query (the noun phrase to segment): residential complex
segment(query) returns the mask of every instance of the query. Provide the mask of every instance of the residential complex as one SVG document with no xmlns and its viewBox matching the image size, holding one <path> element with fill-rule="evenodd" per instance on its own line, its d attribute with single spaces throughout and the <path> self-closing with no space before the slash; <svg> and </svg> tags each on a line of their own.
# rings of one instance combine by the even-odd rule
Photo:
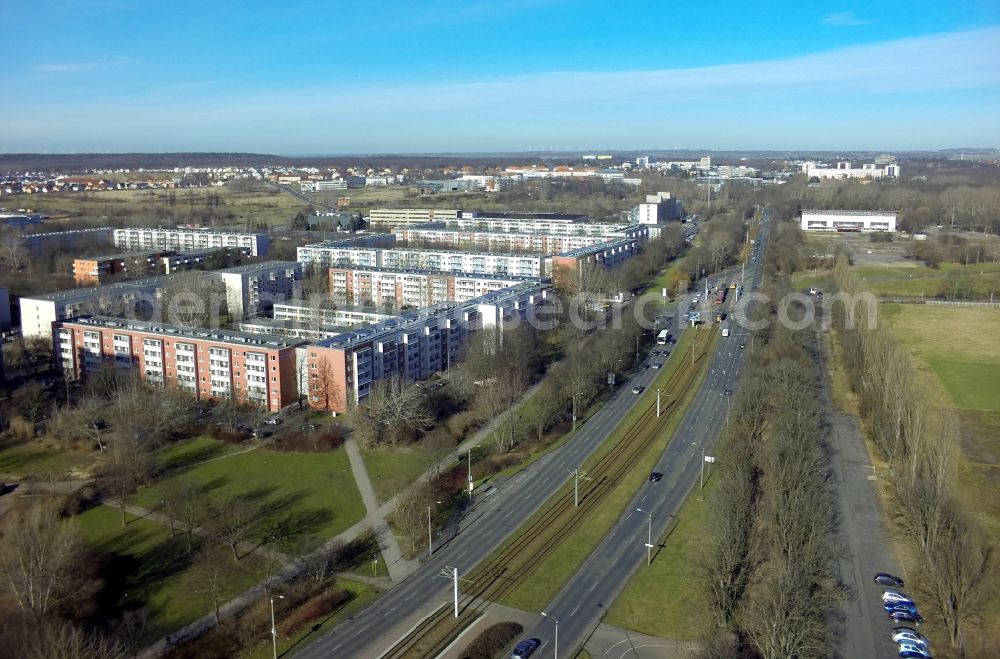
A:
<svg viewBox="0 0 1000 659">
<path fill-rule="evenodd" d="M 390 308 L 369 306 L 353 305 L 313 304 L 294 302 L 274 304 L 273 313 L 273 319 L 309 324 L 329 326 L 350 326 L 375 323 L 390 319 L 399 313 Z"/>
<path fill-rule="evenodd" d="M 865 211 L 843 210 L 801 210 L 801 229 L 806 230 L 821 230 L 845 232 L 895 232 L 898 213 L 894 211 Z"/>
<path fill-rule="evenodd" d="M 203 265 L 209 256 L 220 250 L 212 248 L 187 252 L 179 252 L 175 250 L 158 250 L 122 253 L 90 257 L 75 258 L 73 266 L 75 282 L 79 285 L 96 285 L 103 284 L 117 277 L 157 275 L 192 269 Z"/>
<path fill-rule="evenodd" d="M 396 209 L 385 208 L 370 210 L 369 222 L 374 225 L 403 225 L 419 223 L 425 223 L 458 218 L 462 212 L 458 210 L 426 209 Z"/>
<path fill-rule="evenodd" d="M 460 303 L 444 303 L 406 313 L 368 328 L 358 329 L 300 348 L 299 352 L 307 365 L 301 387 L 307 392 L 310 406 L 337 411 L 346 410 L 349 404 L 366 397 L 375 382 L 397 376 L 409 381 L 424 379 L 439 371 L 447 370 L 458 361 L 461 347 L 471 333 L 481 328 L 527 317 L 548 298 L 548 286 L 544 284 L 523 284 Z"/>
<path fill-rule="evenodd" d="M 329 268 L 329 298 L 336 303 L 390 306 L 399 307 L 421 307 L 449 301 L 462 302 L 498 290 L 526 282 L 542 282 L 540 278 L 452 272 L 412 269 L 354 268 Z"/>
<path fill-rule="evenodd" d="M 187 251 L 211 248 L 230 248 L 237 249 L 248 256 L 265 256 L 269 249 L 269 238 L 266 234 L 212 231 L 207 229 L 163 228 L 126 228 L 114 230 L 113 237 L 115 246 L 130 251 L 153 250 L 157 249 Z"/>
<path fill-rule="evenodd" d="M 40 256 L 44 250 L 63 249 L 79 249 L 83 247 L 95 245 L 100 246 L 110 244 L 113 238 L 114 229 L 107 227 L 85 229 L 40 233 L 26 234 L 19 237 L 19 244 L 33 256 Z"/>
<path fill-rule="evenodd" d="M 303 273 L 302 264 L 297 262 L 277 261 L 248 264 L 215 271 L 211 274 L 218 277 L 226 286 L 227 296 L 227 306 L 230 316 L 242 318 L 270 310 L 273 304 L 300 297 Z"/>
<path fill-rule="evenodd" d="M 134 370 L 148 383 L 161 386 L 173 386 L 189 392 L 200 399 L 228 399 L 256 404 L 274 412 L 298 400 L 296 348 L 302 341 L 223 330 L 206 330 L 115 318 L 96 316 L 58 322 L 54 326 L 54 354 L 64 373 L 75 379 L 84 379 L 108 366 Z"/>
<path fill-rule="evenodd" d="M 508 251 L 537 253 L 551 255 L 597 244 L 619 238 L 629 238 L 641 242 L 648 236 L 648 228 L 640 225 L 625 226 L 587 223 L 560 227 L 560 233 L 550 233 L 546 231 L 522 230 L 486 230 L 450 228 L 447 223 L 435 223 L 417 227 L 406 227 L 394 231 L 399 239 L 407 241 L 411 246 L 425 244 L 441 247 L 464 248 L 468 247 L 493 251 Z M 575 233 L 562 233 L 570 228 L 575 229 Z"/>
</svg>

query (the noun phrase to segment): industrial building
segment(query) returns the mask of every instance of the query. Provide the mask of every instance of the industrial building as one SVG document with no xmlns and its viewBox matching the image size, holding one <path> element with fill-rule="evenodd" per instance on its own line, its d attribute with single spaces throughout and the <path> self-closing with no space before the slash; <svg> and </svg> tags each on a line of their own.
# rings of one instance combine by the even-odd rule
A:
<svg viewBox="0 0 1000 659">
<path fill-rule="evenodd" d="M 801 210 L 801 229 L 806 230 L 820 230 L 844 232 L 896 232 L 898 212 L 894 211 L 865 211 L 843 210 Z"/>
</svg>

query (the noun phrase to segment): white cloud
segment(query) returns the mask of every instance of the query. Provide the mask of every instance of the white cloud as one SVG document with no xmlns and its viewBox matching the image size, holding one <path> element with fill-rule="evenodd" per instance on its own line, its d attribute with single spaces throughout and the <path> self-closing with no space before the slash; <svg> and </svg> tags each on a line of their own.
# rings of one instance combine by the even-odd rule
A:
<svg viewBox="0 0 1000 659">
<path fill-rule="evenodd" d="M 830 14 L 824 17 L 821 21 L 822 24 L 834 27 L 845 27 L 863 25 L 872 23 L 874 21 L 856 17 L 852 10 L 847 12 L 839 12 Z"/>
</svg>

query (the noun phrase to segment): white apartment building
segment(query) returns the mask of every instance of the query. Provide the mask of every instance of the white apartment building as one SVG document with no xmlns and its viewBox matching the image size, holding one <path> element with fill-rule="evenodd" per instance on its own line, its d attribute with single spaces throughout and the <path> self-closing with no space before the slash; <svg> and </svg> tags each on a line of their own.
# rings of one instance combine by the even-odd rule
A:
<svg viewBox="0 0 1000 659">
<path fill-rule="evenodd" d="M 418 308 L 445 302 L 461 302 L 509 287 L 529 283 L 542 283 L 541 278 L 446 272 L 442 271 L 344 268 L 331 268 L 329 272 L 329 285 L 330 297 L 335 303 L 380 305 L 384 307 L 407 307 Z"/>
<path fill-rule="evenodd" d="M 515 223 L 505 220 L 511 226 L 510 230 L 489 230 L 475 226 L 481 220 L 473 220 L 463 228 L 456 226 L 464 221 L 430 224 L 425 226 L 399 228 L 394 231 L 399 238 L 413 244 L 431 244 L 452 247 L 472 247 L 494 251 L 510 251 L 539 253 L 552 255 L 621 238 L 629 238 L 644 242 L 648 237 L 648 228 L 641 225 L 628 226 L 592 223 L 561 224 L 557 233 L 543 230 L 520 230 Z M 449 224 L 456 225 L 453 229 Z"/>
<path fill-rule="evenodd" d="M 396 209 L 385 208 L 370 210 L 369 220 L 370 224 L 393 225 L 402 225 L 418 223 L 425 223 L 458 218 L 462 212 L 458 210 L 430 209 L 417 209 L 413 208 L 403 209 Z"/>
<path fill-rule="evenodd" d="M 364 234 L 345 239 L 305 245 L 297 248 L 297 260 L 307 266 L 326 267 L 333 265 L 360 265 L 372 267 L 378 267 L 380 247 L 390 247 L 395 244 L 396 236 L 391 233 L 377 233 L 375 234 Z"/>
<path fill-rule="evenodd" d="M 398 315 L 396 311 L 384 308 L 356 305 L 341 305 L 330 307 L 318 304 L 310 304 L 303 302 L 288 302 L 286 303 L 276 303 L 273 308 L 273 318 L 276 320 L 327 326 L 351 326 L 363 324 L 372 324 L 386 320 Z"/>
<path fill-rule="evenodd" d="M 806 230 L 820 230 L 846 232 L 895 232 L 898 214 L 896 211 L 865 211 L 843 210 L 801 210 L 801 229 Z"/>
<path fill-rule="evenodd" d="M 683 215 L 683 206 L 679 199 L 673 198 L 669 192 L 659 192 L 653 195 L 647 195 L 645 202 L 638 205 L 635 212 L 635 221 L 641 225 L 652 225 L 663 224 L 669 221 L 680 219 Z"/>
<path fill-rule="evenodd" d="M 207 274 L 218 278 L 226 285 L 228 309 L 231 316 L 243 318 L 270 310 L 274 303 L 301 297 L 302 264 L 298 262 L 278 261 L 261 262 L 215 271 Z"/>
<path fill-rule="evenodd" d="M 814 162 L 809 161 L 802 164 L 801 169 L 802 173 L 811 178 L 830 179 L 865 179 L 900 178 L 901 174 L 899 165 L 894 162 L 881 165 L 873 163 L 863 164 L 861 168 L 854 168 L 850 162 L 837 162 L 835 167 L 825 167 Z"/>
<path fill-rule="evenodd" d="M 459 250 L 427 250 L 411 248 L 393 248 L 380 250 L 380 262 L 376 265 L 383 268 L 429 270 L 478 274 L 514 275 L 524 277 L 543 277 L 549 274 L 549 257 L 543 254 L 482 252 L 467 252 Z"/>
<path fill-rule="evenodd" d="M 213 248 L 230 248 L 237 249 L 249 256 L 264 256 L 269 250 L 269 237 L 265 234 L 233 232 L 221 232 L 197 229 L 161 228 L 125 228 L 114 230 L 113 238 L 116 246 L 128 251 L 136 251 L 162 249 L 167 250 L 190 251 Z"/>
</svg>

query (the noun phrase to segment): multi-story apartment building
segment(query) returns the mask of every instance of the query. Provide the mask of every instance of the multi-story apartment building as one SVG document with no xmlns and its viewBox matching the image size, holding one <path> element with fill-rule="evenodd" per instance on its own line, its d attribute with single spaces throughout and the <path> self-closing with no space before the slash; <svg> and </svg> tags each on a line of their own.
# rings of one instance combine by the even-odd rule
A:
<svg viewBox="0 0 1000 659">
<path fill-rule="evenodd" d="M 391 247 L 395 243 L 396 235 L 389 233 L 358 235 L 347 239 L 310 244 L 297 248 L 297 260 L 307 266 L 324 268 L 333 265 L 361 265 L 373 267 L 377 267 L 381 247 Z"/>
<path fill-rule="evenodd" d="M 429 270 L 369 268 L 329 268 L 329 298 L 336 303 L 349 304 L 379 305 L 390 307 L 422 307 L 445 302 L 462 302 L 494 291 L 524 283 L 540 283 L 542 278 L 502 275 L 459 273 Z"/>
<path fill-rule="evenodd" d="M 270 261 L 243 265 L 216 271 L 207 274 L 218 278 L 226 285 L 228 310 L 231 316 L 242 318 L 270 310 L 274 303 L 281 302 L 300 297 L 303 272 L 302 264 L 298 262 L 280 261 Z"/>
<path fill-rule="evenodd" d="M 449 369 L 452 363 L 457 363 L 462 345 L 475 330 L 492 325 L 502 325 L 526 317 L 548 297 L 547 284 L 521 284 L 460 303 L 444 303 L 406 313 L 368 328 L 358 329 L 298 348 L 299 358 L 307 366 L 299 371 L 304 376 L 300 384 L 301 390 L 307 392 L 310 405 L 317 408 L 340 411 L 365 398 L 376 381 L 398 377 L 408 382 L 430 377 L 433 373 Z"/>
<path fill-rule="evenodd" d="M 173 273 L 179 271 L 192 269 L 203 265 L 210 256 L 220 250 L 210 248 L 186 252 L 178 252 L 174 250 L 158 250 L 123 253 L 92 257 L 83 257 L 75 259 L 73 263 L 75 282 L 80 285 L 99 285 L 117 277 L 133 276 L 138 277 Z"/>
<path fill-rule="evenodd" d="M 391 309 L 370 306 L 352 305 L 338 305 L 334 306 L 323 303 L 290 302 L 274 304 L 272 317 L 276 320 L 289 321 L 298 323 L 328 326 L 340 326 L 344 327 L 365 324 L 372 324 L 390 319 L 399 313 Z"/>
<path fill-rule="evenodd" d="M 551 262 L 551 275 L 555 283 L 562 285 L 567 284 L 567 278 L 576 277 L 582 272 L 582 268 L 588 263 L 608 268 L 613 268 L 635 255 L 639 249 L 638 243 L 630 239 L 622 239 L 617 241 L 613 241 L 569 251 L 552 257 Z"/>
<path fill-rule="evenodd" d="M 124 228 L 114 230 L 113 236 L 116 247 L 131 251 L 160 249 L 186 251 L 213 248 L 230 248 L 237 249 L 247 256 L 265 256 L 269 248 L 269 238 L 267 234 L 235 232 L 223 232 L 199 229 L 163 228 Z"/>
<path fill-rule="evenodd" d="M 145 382 L 157 386 L 174 386 L 200 399 L 230 399 L 257 405 L 275 411 L 298 400 L 297 347 L 303 341 L 224 330 L 205 330 L 105 317 L 84 317 L 56 323 L 54 327 L 54 356 L 68 379 L 84 379 L 108 366 L 136 371 Z"/>
<path fill-rule="evenodd" d="M 641 225 L 630 226 L 590 223 L 565 223 L 559 226 L 559 233 L 518 228 L 518 220 L 492 220 L 511 225 L 512 229 L 484 230 L 474 225 L 480 220 L 457 220 L 452 223 L 437 223 L 416 227 L 405 227 L 394 230 L 397 236 L 413 246 L 430 245 L 464 248 L 470 247 L 492 251 L 508 251 L 538 253 L 551 255 L 594 245 L 624 237 L 644 243 L 648 236 L 648 227 Z M 545 221 L 526 221 L 526 226 L 551 223 L 552 219 Z M 462 228 L 461 224 L 469 225 Z"/>
<path fill-rule="evenodd" d="M 130 314 L 140 317 L 147 317 L 154 312 L 160 293 L 172 280 L 170 276 L 160 276 L 93 287 L 64 290 L 20 299 L 20 310 L 22 335 L 26 337 L 38 336 L 47 338 L 51 336 L 53 322 L 83 315 L 106 314 Z"/>
<path fill-rule="evenodd" d="M 449 219 L 457 219 L 462 212 L 458 210 L 428 209 L 393 209 L 386 208 L 370 210 L 369 223 L 373 225 L 402 225 L 433 222 Z"/>
<path fill-rule="evenodd" d="M 469 252 L 458 250 L 452 250 L 404 248 L 382 249 L 377 267 L 396 269 L 416 269 L 481 274 L 511 275 L 533 277 L 539 277 L 548 275 L 548 257 L 543 254 L 483 252 Z"/>
<path fill-rule="evenodd" d="M 99 228 L 28 234 L 23 235 L 18 239 L 21 246 L 32 256 L 37 256 L 54 249 L 78 249 L 88 246 L 102 247 L 112 243 L 114 229 L 110 227 Z"/>
</svg>

